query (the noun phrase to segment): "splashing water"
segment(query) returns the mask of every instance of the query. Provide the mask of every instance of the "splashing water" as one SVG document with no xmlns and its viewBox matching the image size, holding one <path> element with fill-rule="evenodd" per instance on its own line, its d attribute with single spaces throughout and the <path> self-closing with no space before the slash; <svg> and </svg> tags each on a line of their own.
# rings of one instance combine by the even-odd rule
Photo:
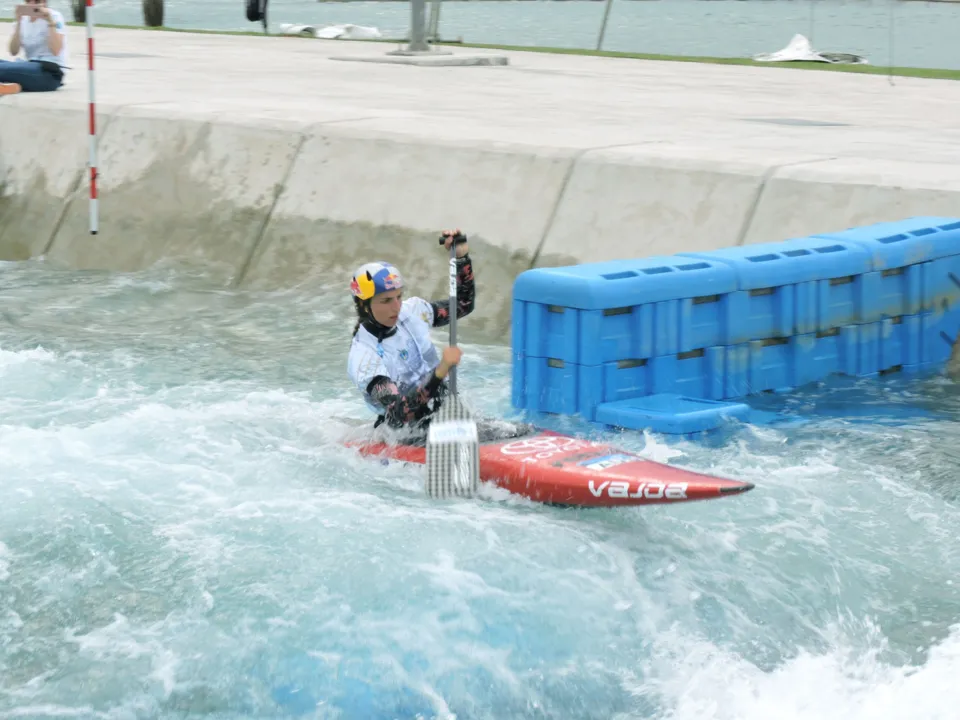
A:
<svg viewBox="0 0 960 720">
<path fill-rule="evenodd" d="M 421 470 L 363 459 L 337 443 L 346 417 L 370 419 L 345 375 L 352 320 L 349 299 L 338 291 L 258 293 L 213 289 L 198 276 L 161 269 L 127 275 L 65 271 L 31 263 L 0 266 L 0 717 L 193 718 L 278 717 L 365 718 L 655 718 L 663 720 L 873 720 L 954 718 L 960 702 L 960 579 L 958 466 L 960 390 L 939 376 L 817 388 L 782 399 L 779 409 L 806 422 L 781 426 L 738 426 L 712 445 L 632 433 L 606 438 L 651 457 L 758 483 L 748 496 L 683 506 L 609 510 L 557 509 L 493 491 L 476 501 L 431 502 L 423 495 Z M 509 347 L 466 344 L 461 391 L 484 413 L 509 414 Z"/>
</svg>

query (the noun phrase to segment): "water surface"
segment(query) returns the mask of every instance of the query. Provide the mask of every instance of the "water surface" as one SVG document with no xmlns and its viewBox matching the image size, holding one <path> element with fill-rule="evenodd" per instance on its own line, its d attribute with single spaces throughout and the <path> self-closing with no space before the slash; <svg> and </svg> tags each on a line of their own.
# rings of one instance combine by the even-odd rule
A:
<svg viewBox="0 0 960 720">
<path fill-rule="evenodd" d="M 491 490 L 475 501 L 435 502 L 424 497 L 419 469 L 364 460 L 338 444 L 343 418 L 366 416 L 344 373 L 352 310 L 343 288 L 267 293 L 219 290 L 201 276 L 167 268 L 131 274 L 68 271 L 33 262 L 0 266 L 0 717 L 193 718 L 287 717 L 638 718 L 665 720 L 948 720 L 959 706 L 960 638 L 958 466 L 960 389 L 943 377 L 840 384 L 776 401 L 804 424 L 734 428 L 714 443 L 696 444 L 634 434 L 609 439 L 653 457 L 758 483 L 753 493 L 717 502 L 628 510 L 581 510 L 544 507 Z M 467 344 L 460 386 L 478 411 L 509 413 L 509 348 Z"/>
</svg>

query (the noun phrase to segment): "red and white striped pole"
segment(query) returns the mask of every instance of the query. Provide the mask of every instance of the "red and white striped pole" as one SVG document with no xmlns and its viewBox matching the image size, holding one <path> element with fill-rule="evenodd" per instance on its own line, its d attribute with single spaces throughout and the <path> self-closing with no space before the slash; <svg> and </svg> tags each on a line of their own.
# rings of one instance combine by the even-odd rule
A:
<svg viewBox="0 0 960 720">
<path fill-rule="evenodd" d="M 94 0 L 86 0 L 86 19 L 87 37 L 89 105 L 89 142 L 90 192 L 90 233 L 95 235 L 98 231 L 97 154 L 96 114 L 95 109 L 94 36 L 94 25 L 93 18 Z"/>
</svg>

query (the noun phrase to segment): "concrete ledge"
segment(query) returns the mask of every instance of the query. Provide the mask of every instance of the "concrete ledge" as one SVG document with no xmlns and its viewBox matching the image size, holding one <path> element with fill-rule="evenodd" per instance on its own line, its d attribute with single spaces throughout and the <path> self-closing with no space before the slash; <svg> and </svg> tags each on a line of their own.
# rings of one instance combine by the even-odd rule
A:
<svg viewBox="0 0 960 720">
<path fill-rule="evenodd" d="M 709 250 L 740 244 L 761 197 L 766 175 L 777 158 L 757 153 L 719 150 L 706 157 L 672 145 L 653 142 L 648 144 L 588 151 L 580 157 L 565 190 L 538 263 L 552 265 L 582 261 L 585 247 L 590 247 L 590 260 L 601 261 L 662 254 L 686 250 Z M 798 156 L 782 156 L 779 161 L 796 160 Z"/>
<path fill-rule="evenodd" d="M 332 274 L 344 279 L 361 260 L 377 257 L 396 263 L 414 286 L 441 298 L 445 292 L 445 256 L 437 251 L 437 237 L 441 229 L 459 227 L 468 232 L 477 262 L 478 293 L 484 297 L 470 323 L 475 329 L 499 336 L 508 327 L 512 278 L 530 266 L 548 224 L 561 188 L 573 160 L 571 153 L 544 148 L 533 151 L 481 143 L 430 143 L 417 138 L 398 138 L 385 135 L 357 136 L 349 128 L 322 126 L 306 134 L 263 237 L 254 252 L 243 282 L 251 287 L 274 288 L 303 283 L 320 284 Z"/>
<path fill-rule="evenodd" d="M 781 167 L 775 170 L 768 182 L 754 218 L 745 234 L 745 243 L 764 242 L 833 231 L 839 229 L 921 215 L 957 216 L 960 211 L 960 169 L 953 163 L 923 163 L 863 158 L 830 158 L 815 163 Z"/>
<path fill-rule="evenodd" d="M 118 111 L 104 134 L 100 149 L 101 233 L 92 237 L 87 231 L 87 205 L 74 201 L 51 247 L 50 260 L 72 267 L 129 271 L 148 266 L 164 258 L 176 258 L 209 266 L 226 281 L 237 277 L 255 240 L 259 237 L 283 179 L 295 156 L 299 138 L 289 132 L 227 123 L 165 118 L 144 107 Z"/>
<path fill-rule="evenodd" d="M 82 126 L 86 119 L 81 111 L 5 106 L 0 105 L 0 260 L 23 260 L 43 254 L 57 230 L 63 212 L 74 192 L 86 192 L 87 185 L 80 186 L 87 165 L 88 146 L 82 133 L 65 133 L 66 128 Z M 99 114 L 99 122 L 105 122 L 110 117 Z"/>
</svg>

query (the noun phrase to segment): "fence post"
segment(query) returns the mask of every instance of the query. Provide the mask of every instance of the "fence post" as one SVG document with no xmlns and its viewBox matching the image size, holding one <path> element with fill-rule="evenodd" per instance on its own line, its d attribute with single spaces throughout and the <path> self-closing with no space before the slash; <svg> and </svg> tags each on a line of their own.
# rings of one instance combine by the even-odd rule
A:
<svg viewBox="0 0 960 720">
<path fill-rule="evenodd" d="M 416 52 L 426 52 L 430 49 L 427 43 L 425 20 L 425 0 L 411 0 L 411 25 L 410 40 L 408 50 Z"/>
<path fill-rule="evenodd" d="M 431 0 L 427 34 L 427 42 L 431 41 L 435 43 L 440 42 L 439 22 L 441 6 L 441 0 Z"/>
<path fill-rule="evenodd" d="M 143 0 L 142 5 L 145 25 L 149 27 L 159 27 L 163 25 L 164 15 L 164 0 Z"/>
<path fill-rule="evenodd" d="M 602 50 L 602 46 L 604 38 L 610 11 L 613 0 L 607 0 L 605 7 L 603 18 L 596 49 L 598 51 Z"/>
</svg>

